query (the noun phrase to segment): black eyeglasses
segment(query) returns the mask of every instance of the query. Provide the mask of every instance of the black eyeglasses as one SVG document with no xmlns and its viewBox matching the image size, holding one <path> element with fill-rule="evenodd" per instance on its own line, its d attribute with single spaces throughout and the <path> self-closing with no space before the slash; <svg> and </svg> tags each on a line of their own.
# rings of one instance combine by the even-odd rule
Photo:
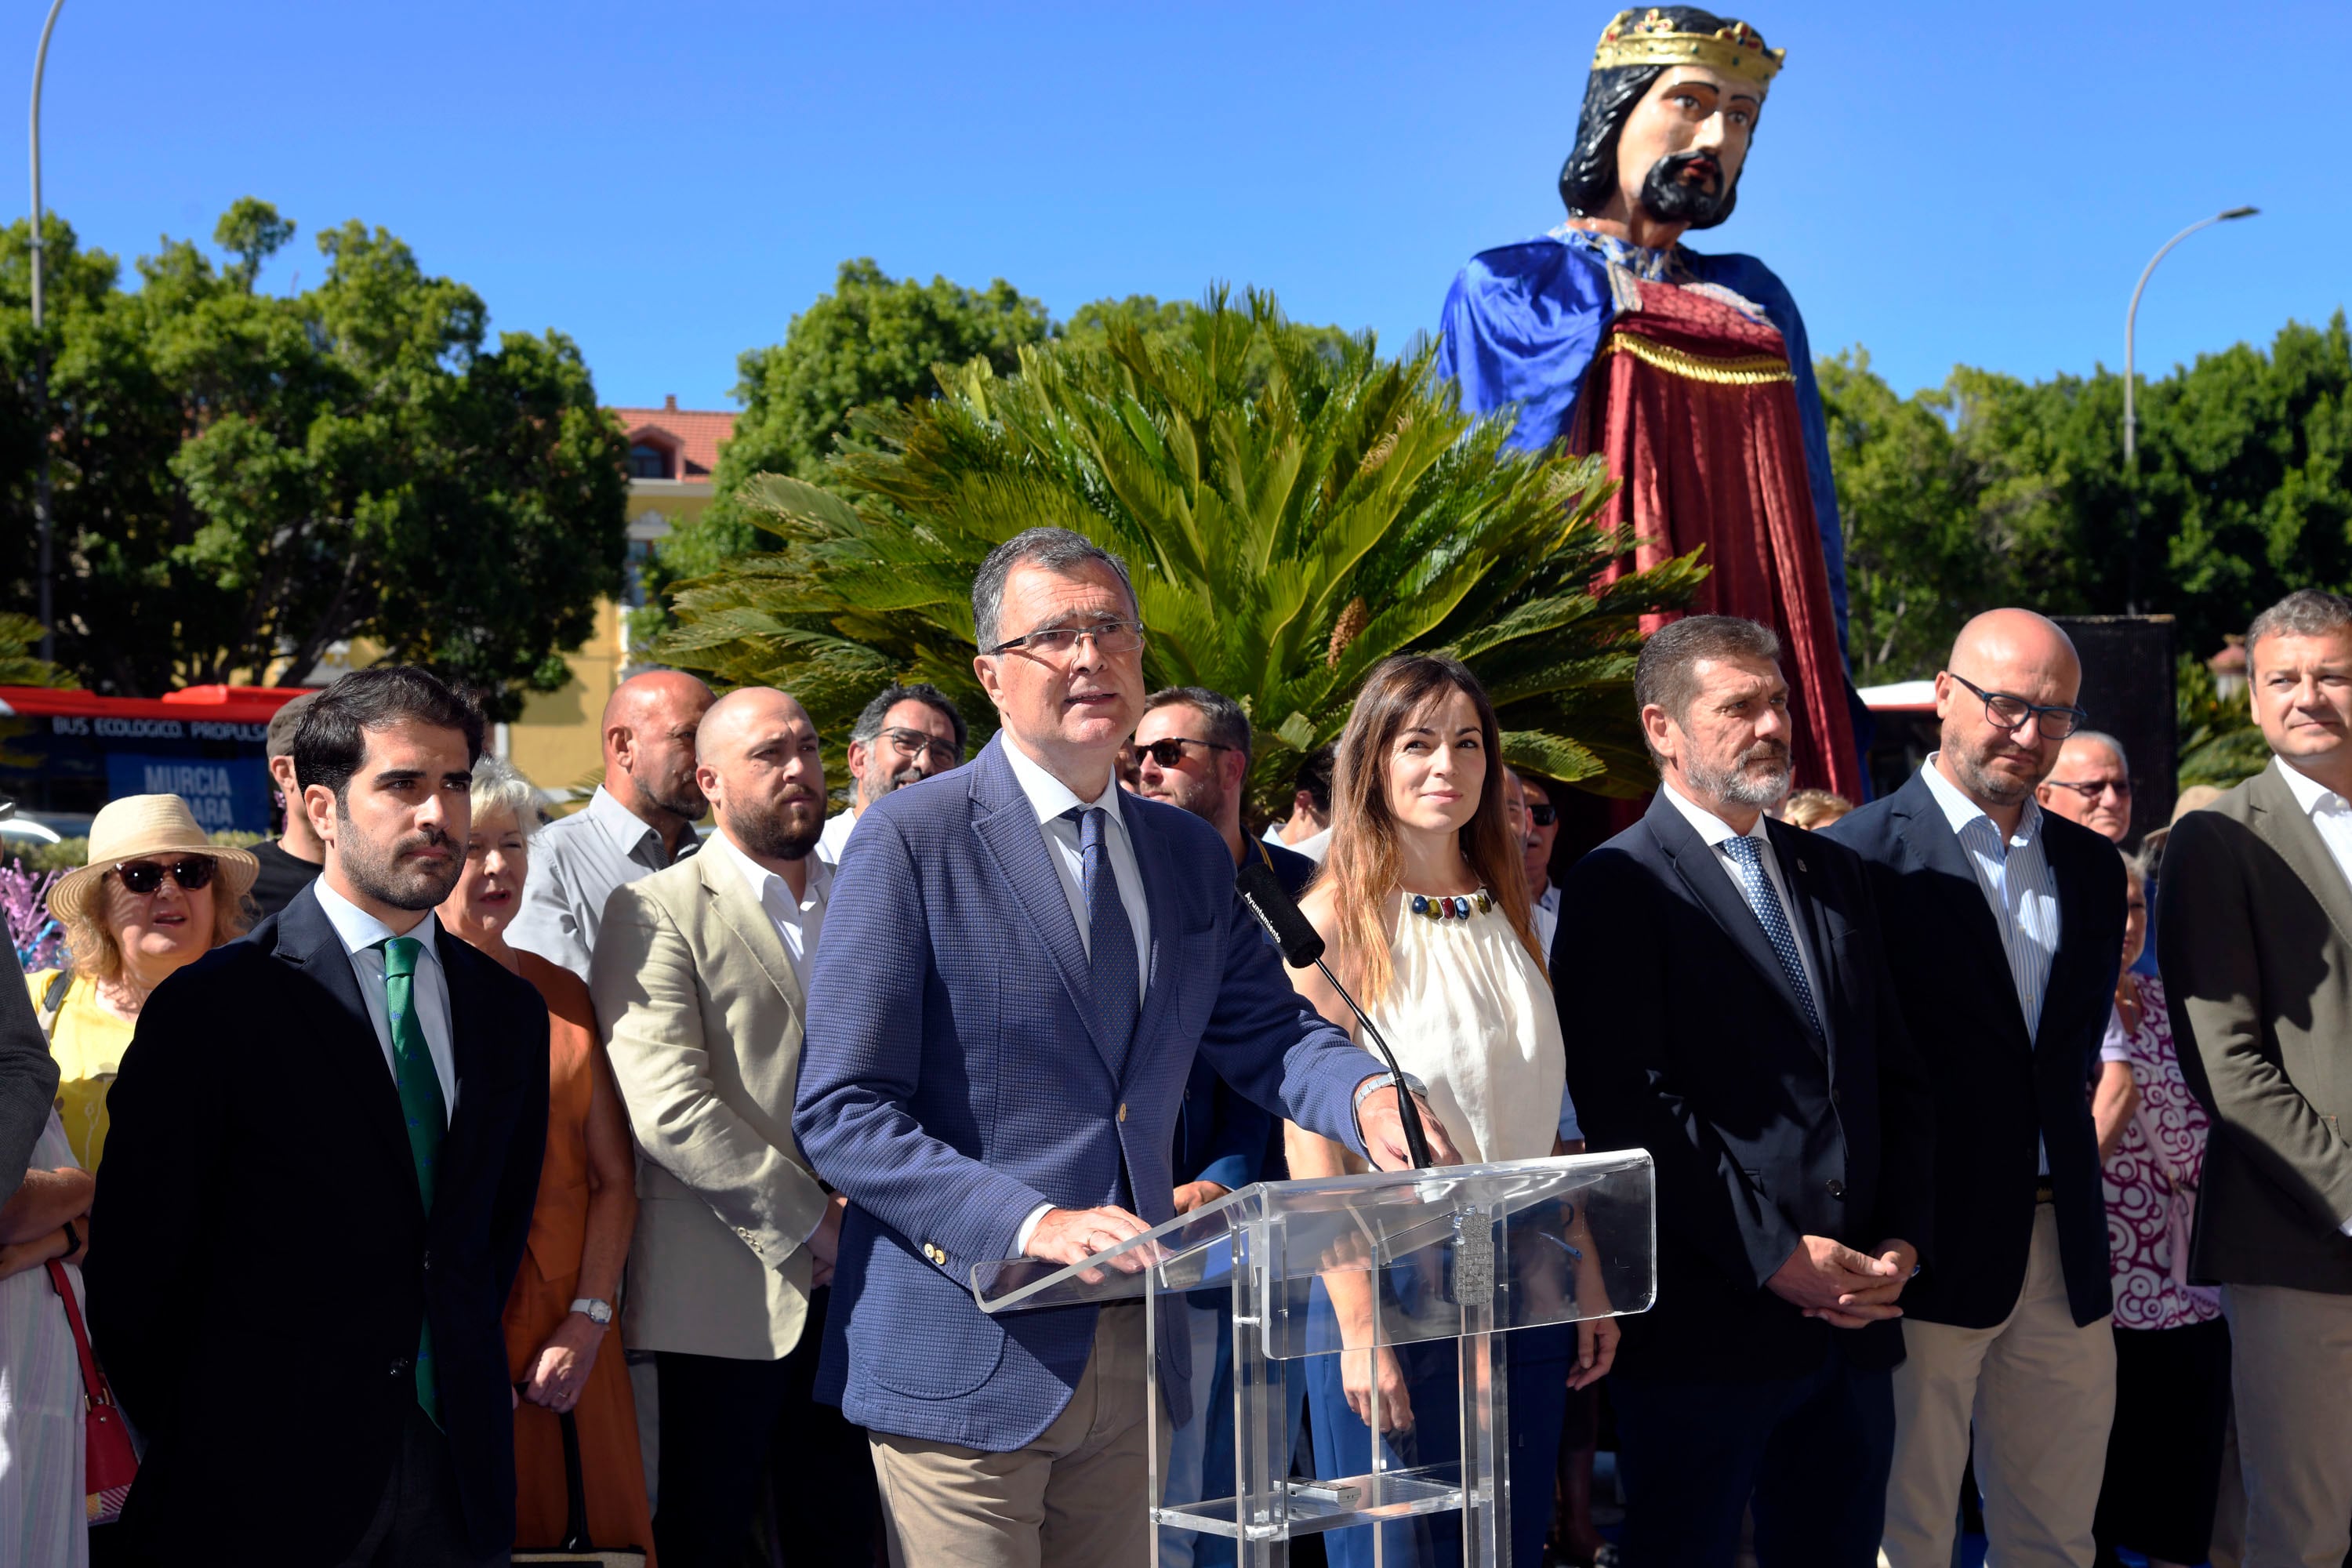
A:
<svg viewBox="0 0 2352 1568">
<path fill-rule="evenodd" d="M 1985 705 L 1989 723 L 2012 735 L 2032 719 L 2042 738 L 2062 740 L 2074 732 L 2088 721 L 2089 716 L 2085 710 L 2069 705 L 2035 705 L 2011 694 L 1987 691 L 1955 673 L 1947 671 L 1955 681 L 1979 698 Z"/>
<path fill-rule="evenodd" d="M 1144 755 L 1149 755 L 1163 768 L 1173 767 L 1181 762 L 1184 745 L 1200 746 L 1211 751 L 1227 751 L 1238 749 L 1219 743 L 1187 738 L 1169 738 L 1147 743 L 1134 742 L 1131 749 L 1139 766 Z"/>
<path fill-rule="evenodd" d="M 2073 782 L 2052 779 L 2044 781 L 2050 787 L 2071 791 L 2081 796 L 2087 805 L 2095 802 L 2111 790 L 2119 797 L 2128 798 L 2132 792 L 2128 780 L 2105 780 Z"/>
<path fill-rule="evenodd" d="M 1548 827 L 1553 825 L 1557 817 L 1557 807 L 1550 804 L 1528 803 L 1525 808 L 1533 825 L 1538 827 Z"/>
<path fill-rule="evenodd" d="M 1143 646 L 1144 635 L 1140 623 L 1111 620 L 1077 627 L 1066 626 L 1047 627 L 1004 640 L 982 651 L 993 656 L 1018 649 L 1056 660 L 1069 656 L 1082 638 L 1093 640 L 1097 653 L 1116 655 L 1137 651 Z"/>
<path fill-rule="evenodd" d="M 211 857 L 189 856 L 166 864 L 144 860 L 125 861 L 114 868 L 114 873 L 127 890 L 142 897 L 155 892 L 167 874 L 184 891 L 195 891 L 207 887 L 214 878 L 217 863 Z"/>
<path fill-rule="evenodd" d="M 902 753 L 911 756 L 929 756 L 934 763 L 945 769 L 955 767 L 961 759 L 953 743 L 923 731 L 908 728 L 891 727 L 879 731 L 879 738 L 887 738 Z"/>
</svg>

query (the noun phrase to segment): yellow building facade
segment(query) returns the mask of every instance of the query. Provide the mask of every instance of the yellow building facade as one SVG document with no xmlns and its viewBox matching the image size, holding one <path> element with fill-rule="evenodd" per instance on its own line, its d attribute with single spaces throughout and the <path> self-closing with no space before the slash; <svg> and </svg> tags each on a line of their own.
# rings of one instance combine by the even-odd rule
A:
<svg viewBox="0 0 2352 1568">
<path fill-rule="evenodd" d="M 596 605 L 594 634 L 566 656 L 572 677 L 558 691 L 529 696 L 520 720 L 499 727 L 496 750 L 530 782 L 550 794 L 592 788 L 602 771 L 602 710 L 616 686 L 646 660 L 643 650 L 629 647 L 626 611 L 643 603 L 640 571 L 654 544 L 677 524 L 698 518 L 711 504 L 719 447 L 732 435 L 735 415 L 722 411 L 680 410 L 673 395 L 659 408 L 609 409 L 627 432 L 629 441 L 628 559 L 625 582 Z"/>
</svg>

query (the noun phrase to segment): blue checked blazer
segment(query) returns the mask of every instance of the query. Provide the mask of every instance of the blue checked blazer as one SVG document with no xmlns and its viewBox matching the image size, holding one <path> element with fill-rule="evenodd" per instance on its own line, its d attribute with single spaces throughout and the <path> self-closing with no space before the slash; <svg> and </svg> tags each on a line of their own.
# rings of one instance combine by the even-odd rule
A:
<svg viewBox="0 0 2352 1568">
<path fill-rule="evenodd" d="M 1003 753 L 1000 735 L 968 766 L 893 792 L 867 811 L 838 868 L 808 987 L 808 1020 L 793 1128 L 815 1173 L 849 1198 L 815 1391 L 860 1425 L 887 1433 L 1003 1452 L 1032 1442 L 1065 1408 L 1090 1355 L 1097 1310 L 1076 1307 L 987 1317 L 969 1289 L 971 1266 L 1013 1256 L 1017 1228 L 1037 1206 L 1123 1205 L 1154 1225 L 1172 1218 L 1171 1143 L 1184 1088 L 1197 1052 L 1246 1098 L 1360 1152 L 1350 1097 L 1378 1062 L 1306 1006 L 1234 889 L 1234 860 L 1213 826 L 1175 807 L 1118 795 L 1151 911 L 1148 984 L 1134 1038 L 1118 1072 L 1097 1038 L 1085 949 L 1035 815 Z M 1163 1363 L 1176 1405 L 1187 1369 Z"/>
</svg>

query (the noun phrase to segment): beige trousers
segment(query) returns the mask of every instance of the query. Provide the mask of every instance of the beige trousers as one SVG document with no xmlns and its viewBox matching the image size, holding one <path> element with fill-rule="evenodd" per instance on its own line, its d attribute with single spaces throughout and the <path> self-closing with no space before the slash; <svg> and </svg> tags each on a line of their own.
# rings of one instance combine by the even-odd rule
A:
<svg viewBox="0 0 2352 1568">
<path fill-rule="evenodd" d="M 2017 1303 L 2006 1321 L 1990 1329 L 1967 1329 L 1906 1319 L 1903 1325 L 1906 1361 L 1894 1373 L 1896 1431 L 1880 1561 L 1893 1568 L 1949 1568 L 1959 1493 L 1974 1429 L 1976 1466 L 1990 1540 L 1985 1568 L 2091 1568 L 2095 1552 L 2093 1528 L 2115 1404 L 2115 1349 L 2108 1318 L 2080 1328 L 2073 1321 L 2063 1276 L 2054 1210 L 2038 1205 L 2026 1273 Z"/>
<path fill-rule="evenodd" d="M 1032 1444 L 1017 1451 L 995 1452 L 874 1432 L 870 1436 L 892 1568 L 1140 1568 L 1150 1561 L 1150 1523 L 1147 1505 L 1147 1414 L 1157 1415 L 1160 1452 L 1165 1455 L 1170 1434 L 1165 1415 L 1149 1411 L 1143 1310 L 1124 1304 L 1101 1310 L 1091 1356 L 1067 1407 Z"/>
<path fill-rule="evenodd" d="M 2223 1308 L 2231 1329 L 2233 1395 L 2246 1506 L 2243 1568 L 2339 1568 L 2352 1542 L 2352 1296 L 2233 1283 L 2223 1289 Z"/>
</svg>

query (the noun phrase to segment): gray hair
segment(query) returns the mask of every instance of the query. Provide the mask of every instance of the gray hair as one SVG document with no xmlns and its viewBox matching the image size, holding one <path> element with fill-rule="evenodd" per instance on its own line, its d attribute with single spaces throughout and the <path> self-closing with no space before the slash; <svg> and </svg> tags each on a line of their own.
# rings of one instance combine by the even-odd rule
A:
<svg viewBox="0 0 2352 1568">
<path fill-rule="evenodd" d="M 1748 619 L 1720 616 L 1690 616 L 1671 624 L 1646 638 L 1637 658 L 1633 694 L 1638 710 L 1656 704 L 1680 725 L 1685 723 L 1698 691 L 1695 667 L 1701 661 L 1738 659 L 1779 665 L 1780 641 L 1771 629 Z"/>
<path fill-rule="evenodd" d="M 890 710 L 903 701 L 922 702 L 948 719 L 953 730 L 955 749 L 960 757 L 965 749 L 968 733 L 966 721 L 950 698 L 937 687 L 925 681 L 903 684 L 894 683 L 880 692 L 861 710 L 849 733 L 849 742 L 870 746 L 879 736 Z"/>
<path fill-rule="evenodd" d="M 1150 694 L 1145 701 L 1144 711 L 1149 712 L 1163 707 L 1179 705 L 1191 706 L 1201 713 L 1204 733 L 1197 738 L 1240 752 L 1246 760 L 1252 755 L 1252 733 L 1249 720 L 1238 703 L 1223 694 L 1202 687 L 1172 687 Z"/>
<path fill-rule="evenodd" d="M 1124 561 L 1073 531 L 1055 527 L 1035 527 L 1024 531 L 993 549 L 981 565 L 972 585 L 972 607 L 977 646 L 985 652 L 998 646 L 1003 586 L 1011 570 L 1017 565 L 1031 565 L 1064 574 L 1089 561 L 1103 563 L 1118 576 L 1133 608 L 1138 605 L 1132 582 Z"/>
<path fill-rule="evenodd" d="M 540 792 L 508 762 L 487 752 L 473 763 L 469 794 L 472 812 L 476 820 L 501 809 L 510 812 L 527 840 L 541 824 L 541 813 Z"/>
<path fill-rule="evenodd" d="M 2127 775 L 2130 772 L 2127 753 L 2122 743 L 2111 734 L 2104 731 L 2084 729 L 2074 731 L 2069 738 L 2069 743 L 2075 742 L 2093 742 L 2105 745 L 2112 751 L 2119 764 Z"/>
<path fill-rule="evenodd" d="M 2319 589 L 2306 588 L 2294 592 L 2255 616 L 2249 627 L 2244 643 L 2250 665 L 2256 644 L 2264 637 L 2275 635 L 2311 637 L 2328 636 L 2352 627 L 2352 598 Z"/>
</svg>

